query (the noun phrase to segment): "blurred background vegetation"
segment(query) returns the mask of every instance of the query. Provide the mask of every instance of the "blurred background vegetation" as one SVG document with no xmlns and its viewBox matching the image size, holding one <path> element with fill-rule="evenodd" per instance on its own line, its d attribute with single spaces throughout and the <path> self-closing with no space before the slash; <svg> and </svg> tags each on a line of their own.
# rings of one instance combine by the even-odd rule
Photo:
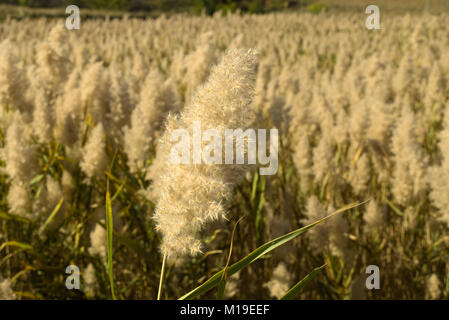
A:
<svg viewBox="0 0 449 320">
<path fill-rule="evenodd" d="M 220 10 L 229 10 L 234 11 L 238 9 L 245 12 L 260 13 L 268 11 L 297 7 L 304 5 L 310 0 L 0 0 L 0 4 L 4 4 L 25 6 L 35 8 L 49 8 L 62 7 L 73 4 L 77 5 L 81 8 L 114 10 L 127 11 L 144 11 L 161 10 L 165 11 L 176 10 L 187 10 L 200 12 L 204 10 L 206 13 L 211 14 Z"/>
<path fill-rule="evenodd" d="M 148 17 L 157 16 L 163 13 L 174 13 L 185 12 L 195 14 L 205 13 L 210 15 L 218 11 L 225 13 L 239 11 L 243 13 L 262 13 L 283 10 L 303 10 L 314 13 L 318 13 L 322 11 L 341 10 L 364 10 L 369 4 L 376 4 L 384 11 L 427 11 L 436 13 L 449 10 L 449 0 L 368 0 L 0 0 L 0 21 L 8 16 L 17 18 L 26 17 L 56 17 L 65 16 L 65 7 L 74 4 L 83 9 L 85 18 L 107 16 L 114 17 L 120 17 L 125 13 L 135 17 Z"/>
</svg>

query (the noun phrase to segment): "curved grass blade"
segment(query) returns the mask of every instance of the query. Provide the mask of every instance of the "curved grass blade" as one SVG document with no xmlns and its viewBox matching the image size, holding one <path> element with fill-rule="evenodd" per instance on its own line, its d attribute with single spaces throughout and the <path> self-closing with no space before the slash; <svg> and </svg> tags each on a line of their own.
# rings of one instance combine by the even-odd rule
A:
<svg viewBox="0 0 449 320">
<path fill-rule="evenodd" d="M 230 266 L 227 270 L 227 275 L 230 276 L 247 266 L 269 252 L 270 252 L 278 247 L 302 234 L 308 230 L 325 221 L 335 215 L 361 205 L 369 201 L 370 200 L 360 203 L 355 203 L 348 205 L 321 219 L 313 223 L 293 231 L 287 234 L 270 241 L 259 247 L 239 261 Z M 224 270 L 221 270 L 201 285 L 183 296 L 179 298 L 179 300 L 192 299 L 210 290 L 219 284 L 223 276 Z"/>
<path fill-rule="evenodd" d="M 115 293 L 114 287 L 113 268 L 113 261 L 112 263 L 113 251 L 112 243 L 113 235 L 113 220 L 112 213 L 111 200 L 109 190 L 107 190 L 106 195 L 106 218 L 107 240 L 107 264 L 111 290 L 112 299 L 117 300 Z"/>
<path fill-rule="evenodd" d="M 27 223 L 32 223 L 32 221 L 26 218 L 24 218 L 18 215 L 12 213 L 8 213 L 0 212 L 0 219 L 13 220 L 20 222 Z"/>
<path fill-rule="evenodd" d="M 225 269 L 224 267 L 222 278 L 219 284 L 218 289 L 217 300 L 222 300 L 224 295 L 226 282 L 227 282 L 228 275 L 227 271 L 230 261 L 232 253 L 234 238 L 236 229 L 238 224 L 244 217 L 243 215 L 236 223 L 234 226 L 232 234 L 231 239 L 230 247 L 226 264 Z"/>
<path fill-rule="evenodd" d="M 15 247 L 24 250 L 29 251 L 33 251 L 33 247 L 31 245 L 24 243 L 23 243 L 16 241 L 6 241 L 8 242 L 4 242 L 0 247 L 0 252 L 5 248 L 8 246 L 11 247 Z"/>
<path fill-rule="evenodd" d="M 322 266 L 315 268 L 312 272 L 307 275 L 283 295 L 279 300 L 290 300 L 295 298 L 295 297 L 298 293 L 308 282 L 314 278 L 319 271 L 326 267 L 326 264 L 322 265 Z"/>
<path fill-rule="evenodd" d="M 28 265 L 28 266 L 24 267 L 26 268 L 22 270 L 16 274 L 11 278 L 11 282 L 15 282 L 22 276 L 30 272 L 30 271 L 37 270 L 33 267 Z"/>
<path fill-rule="evenodd" d="M 30 181 L 29 186 L 31 186 L 42 180 L 44 178 L 44 174 L 39 174 L 36 176 Z"/>
<path fill-rule="evenodd" d="M 62 198 L 58 203 L 50 215 L 45 222 L 41 228 L 39 232 L 42 233 L 44 232 L 47 226 L 54 218 L 59 211 L 63 203 L 64 199 Z"/>
</svg>

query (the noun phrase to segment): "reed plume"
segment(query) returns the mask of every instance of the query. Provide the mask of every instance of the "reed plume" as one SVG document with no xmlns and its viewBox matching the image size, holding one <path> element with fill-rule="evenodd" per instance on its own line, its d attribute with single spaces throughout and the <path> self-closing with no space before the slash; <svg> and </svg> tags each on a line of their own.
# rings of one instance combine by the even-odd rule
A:
<svg viewBox="0 0 449 320">
<path fill-rule="evenodd" d="M 215 129 L 223 134 L 225 128 L 246 128 L 251 120 L 248 116 L 249 108 L 254 92 L 253 84 L 255 79 L 256 56 L 252 50 L 247 51 L 234 49 L 226 53 L 219 64 L 212 69 L 210 76 L 204 85 L 200 86 L 192 98 L 190 105 L 182 112 L 179 118 L 171 116 L 168 120 L 166 130 L 161 142 L 165 144 L 163 152 L 165 156 L 166 166 L 157 183 L 159 196 L 154 216 L 156 227 L 162 234 L 163 238 L 161 248 L 163 252 L 169 255 L 197 254 L 201 252 L 201 242 L 198 237 L 201 230 L 207 222 L 225 217 L 224 200 L 229 199 L 232 185 L 242 177 L 244 169 L 237 165 L 209 165 L 205 164 L 189 165 L 183 165 L 169 164 L 170 148 L 174 144 L 169 141 L 172 132 L 177 128 L 187 128 L 191 129 L 195 121 L 201 121 L 202 130 Z"/>
</svg>

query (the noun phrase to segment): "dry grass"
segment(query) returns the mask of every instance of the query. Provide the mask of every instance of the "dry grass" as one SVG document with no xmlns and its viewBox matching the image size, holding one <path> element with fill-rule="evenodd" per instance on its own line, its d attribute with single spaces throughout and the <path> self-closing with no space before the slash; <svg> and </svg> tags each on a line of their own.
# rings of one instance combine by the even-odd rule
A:
<svg viewBox="0 0 449 320">
<path fill-rule="evenodd" d="M 158 291 L 162 259 L 160 249 L 169 233 L 182 242 L 182 255 L 201 243 L 203 255 L 168 257 L 163 298 L 179 298 L 227 265 L 232 231 L 238 220 L 229 266 L 264 243 L 320 219 L 339 208 L 370 199 L 370 203 L 338 216 L 290 241 L 229 278 L 224 297 L 245 299 L 278 297 L 315 268 L 325 264 L 327 268 L 298 295 L 303 299 L 402 299 L 449 298 L 449 216 L 446 209 L 449 204 L 449 111 L 449 30 L 446 15 L 383 13 L 381 30 L 366 30 L 364 13 L 328 12 L 319 15 L 303 12 L 256 15 L 199 16 L 177 15 L 155 19 L 82 19 L 80 30 L 66 31 L 63 18 L 12 19 L 0 25 L 0 276 L 9 280 L 0 283 L 0 294 L 19 297 L 40 299 L 111 298 L 111 286 L 118 299 L 156 299 Z M 159 142 L 166 124 L 170 130 L 181 124 L 191 123 L 197 118 L 222 127 L 227 124 L 280 130 L 279 169 L 274 176 L 261 176 L 251 167 L 237 184 L 233 169 L 214 170 L 202 167 L 178 170 L 167 165 Z M 252 79 L 252 69 L 228 59 L 219 69 L 213 69 L 228 48 L 258 48 L 256 79 Z M 381 267 L 381 291 L 364 290 L 365 268 L 372 263 Z M 82 290 L 66 290 L 64 270 L 70 264 L 78 265 L 82 274 Z M 162 233 L 156 230 L 156 221 L 165 223 Z M 217 293 L 211 290 L 201 298 L 215 298 Z M 225 213 L 229 221 L 212 219 Z M 243 116 L 254 114 L 250 124 Z"/>
</svg>

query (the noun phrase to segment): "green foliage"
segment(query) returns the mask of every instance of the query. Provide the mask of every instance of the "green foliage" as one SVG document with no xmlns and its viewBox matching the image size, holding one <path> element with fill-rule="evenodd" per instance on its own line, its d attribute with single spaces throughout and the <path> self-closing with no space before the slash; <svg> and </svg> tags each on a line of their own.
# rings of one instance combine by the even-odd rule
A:
<svg viewBox="0 0 449 320">
<path fill-rule="evenodd" d="M 233 12 L 239 8 L 242 12 L 255 13 L 262 13 L 271 11 L 275 10 L 284 9 L 290 7 L 296 7 L 302 5 L 303 1 L 273 0 L 275 1 L 258 0 L 234 1 L 230 0 L 193 0 L 194 7 L 196 12 L 200 13 L 204 11 L 205 13 L 210 15 L 217 11 L 229 12 Z"/>
<path fill-rule="evenodd" d="M 121 10 L 126 11 L 130 9 L 131 2 L 124 0 L 84 0 L 83 3 L 86 7 L 94 9 L 100 9 L 117 10 Z"/>
<path fill-rule="evenodd" d="M 230 12 L 235 12 L 237 8 L 242 8 L 241 1 L 223 0 L 193 0 L 194 5 L 196 13 L 200 13 L 204 11 L 206 14 L 210 15 L 217 11 L 222 11 L 223 13 Z"/>
<path fill-rule="evenodd" d="M 260 13 L 264 11 L 264 9 L 263 0 L 253 0 L 249 3 L 248 8 L 248 12 L 253 13 Z"/>
<path fill-rule="evenodd" d="M 304 5 L 304 0 L 206 0 L 110 0 L 52 0 L 48 1 L 44 0 L 0 0 L 0 4 L 4 3 L 35 8 L 42 7 L 64 7 L 70 5 L 77 5 L 85 8 L 110 10 L 131 11 L 146 10 L 144 11 L 160 10 L 164 11 L 177 10 L 182 10 L 193 11 L 199 14 L 203 12 L 209 15 L 221 10 L 223 13 L 234 12 L 239 9 L 243 12 L 256 13 L 260 13 L 292 7 L 296 7 Z"/>
<path fill-rule="evenodd" d="M 327 6 L 323 3 L 315 3 L 308 5 L 306 8 L 307 11 L 313 13 L 318 13 L 325 9 L 326 7 Z"/>
</svg>

